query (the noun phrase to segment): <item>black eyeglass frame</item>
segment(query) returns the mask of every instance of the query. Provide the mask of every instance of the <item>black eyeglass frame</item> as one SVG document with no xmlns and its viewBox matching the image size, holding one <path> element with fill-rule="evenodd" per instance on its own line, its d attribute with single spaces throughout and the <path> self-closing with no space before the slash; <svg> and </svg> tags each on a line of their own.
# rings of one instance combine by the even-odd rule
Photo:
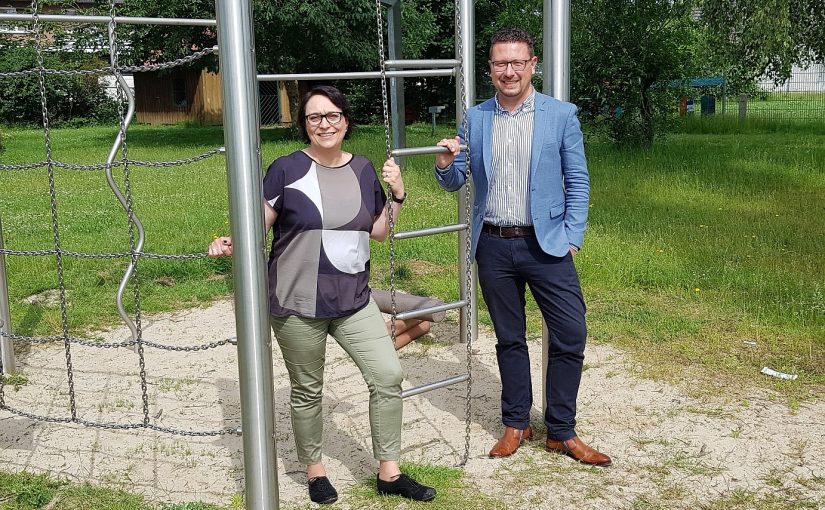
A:
<svg viewBox="0 0 825 510">
<path fill-rule="evenodd" d="M 505 72 L 508 66 L 512 66 L 513 70 L 517 72 L 523 71 L 527 69 L 527 64 L 533 60 L 533 58 L 528 59 L 517 59 L 506 61 L 494 61 L 490 60 L 488 61 L 492 69 L 497 72 Z"/>
<path fill-rule="evenodd" d="M 329 125 L 336 125 L 340 123 L 345 117 L 344 112 L 340 111 L 335 111 L 322 114 L 316 113 L 305 115 L 305 120 L 307 124 L 314 126 L 319 126 L 325 118 Z M 338 116 L 338 119 L 334 121 L 329 117 L 331 115 Z M 311 120 L 311 118 L 316 118 L 316 121 Z"/>
</svg>

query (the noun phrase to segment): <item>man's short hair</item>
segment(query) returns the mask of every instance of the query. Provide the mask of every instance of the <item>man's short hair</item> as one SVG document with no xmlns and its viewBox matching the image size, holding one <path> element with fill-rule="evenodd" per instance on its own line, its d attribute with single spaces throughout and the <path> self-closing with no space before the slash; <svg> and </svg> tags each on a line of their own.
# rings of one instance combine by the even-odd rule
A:
<svg viewBox="0 0 825 510">
<path fill-rule="evenodd" d="M 535 55 L 534 50 L 534 42 L 532 36 L 526 31 L 519 28 L 508 27 L 497 30 L 491 38 L 490 45 L 490 52 L 492 52 L 492 47 L 498 43 L 524 43 L 527 45 L 531 57 Z"/>
</svg>

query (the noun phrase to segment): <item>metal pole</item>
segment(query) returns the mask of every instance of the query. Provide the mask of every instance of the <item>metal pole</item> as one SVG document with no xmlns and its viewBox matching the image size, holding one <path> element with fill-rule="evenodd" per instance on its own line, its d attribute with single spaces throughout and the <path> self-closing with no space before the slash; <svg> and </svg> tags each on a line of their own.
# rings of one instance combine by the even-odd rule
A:
<svg viewBox="0 0 825 510">
<path fill-rule="evenodd" d="M 303 73 L 281 74 L 266 74 L 258 75 L 257 80 L 262 81 L 319 80 L 360 79 L 377 79 L 381 78 L 381 71 L 367 71 L 365 72 L 347 72 L 325 73 Z M 456 70 L 450 68 L 446 69 L 397 70 L 386 71 L 385 76 L 390 78 L 401 77 L 423 77 L 454 76 Z"/>
<path fill-rule="evenodd" d="M 570 28 L 571 22 L 570 0 L 543 0 L 543 92 L 563 101 L 569 101 L 570 91 Z M 542 319 L 542 415 L 546 410 L 546 382 L 548 362 L 549 335 L 546 323 Z"/>
<path fill-rule="evenodd" d="M 422 59 L 414 59 L 410 60 L 398 59 L 387 59 L 385 62 L 385 67 L 393 69 L 431 68 L 454 68 L 460 65 L 460 61 L 453 59 L 434 59 L 430 60 Z"/>
<path fill-rule="evenodd" d="M 10 310 L 9 306 L 7 281 L 6 274 L 5 257 L 3 253 L 0 253 L 0 332 L 7 334 L 11 334 Z M 10 375 L 16 372 L 15 358 L 12 340 L 5 336 L 0 336 L 0 354 L 2 362 L 3 374 Z M 0 250 L 4 249 L 4 245 L 1 218 L 0 221 Z"/>
<path fill-rule="evenodd" d="M 457 104 L 461 103 L 461 89 L 463 84 L 465 92 L 465 110 L 473 107 L 475 103 L 475 46 L 474 27 L 475 19 L 474 2 L 470 0 L 460 0 L 460 12 L 461 52 L 456 51 L 456 58 L 463 64 L 463 83 L 457 83 Z M 469 320 L 468 309 L 462 309 L 460 316 L 460 328 L 459 337 L 461 342 L 465 343 L 469 327 L 473 343 L 477 338 L 477 272 L 476 264 L 470 261 L 470 275 L 471 283 L 469 296 L 466 295 L 468 270 L 466 256 L 459 256 L 459 269 L 462 300 L 469 301 L 470 311 L 473 321 Z M 459 193 L 458 201 L 459 219 L 468 206 L 472 208 L 472 202 L 474 195 L 473 181 L 469 181 L 466 185 L 471 186 L 470 203 L 468 205 L 465 193 Z M 469 232 L 465 230 L 459 233 L 459 254 L 465 249 Z M 460 108 L 456 108 L 456 122 L 459 127 L 464 119 Z M 468 223 L 472 220 L 467 218 Z"/>
<path fill-rule="evenodd" d="M 216 20 L 204 19 L 164 18 L 138 17 L 115 17 L 116 24 L 164 25 L 173 26 L 216 26 Z M 39 14 L 38 18 L 40 22 L 74 23 L 95 24 L 108 24 L 112 19 L 108 16 L 64 15 L 49 15 Z M 0 21 L 9 21 L 30 22 L 34 21 L 33 15 L 29 14 L 0 14 Z"/>
<path fill-rule="evenodd" d="M 570 94 L 570 0 L 544 0 L 544 71 L 550 79 L 544 81 L 544 91 L 557 99 L 569 102 Z"/>
<path fill-rule="evenodd" d="M 262 202 L 262 181 L 260 153 L 259 114 L 251 0 L 239 1 L 217 0 L 216 7 L 224 108 L 224 126 L 230 213 L 233 242 L 233 269 L 243 440 L 246 508 L 250 510 L 270 510 L 279 508 L 274 415 L 271 334 L 269 329 L 265 256 L 265 239 Z"/>
<path fill-rule="evenodd" d="M 389 80 L 390 84 L 391 110 L 391 120 L 393 145 L 395 149 L 406 147 L 404 78 L 394 77 Z M 392 60 L 403 59 L 402 46 L 401 10 L 400 0 L 388 7 L 388 16 L 387 20 L 388 32 L 388 57 Z M 397 157 L 396 162 L 403 167 L 404 157 Z"/>
</svg>

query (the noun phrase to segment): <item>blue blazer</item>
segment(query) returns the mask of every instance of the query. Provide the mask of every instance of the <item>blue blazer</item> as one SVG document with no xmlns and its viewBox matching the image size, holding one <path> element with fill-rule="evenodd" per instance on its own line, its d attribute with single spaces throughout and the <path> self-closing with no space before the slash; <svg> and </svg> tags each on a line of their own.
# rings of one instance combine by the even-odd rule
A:
<svg viewBox="0 0 825 510">
<path fill-rule="evenodd" d="M 589 196 L 589 179 L 580 124 L 577 118 L 575 105 L 560 101 L 536 91 L 533 135 L 529 177 L 530 211 L 536 235 L 541 247 L 546 253 L 559 257 L 566 255 L 571 244 L 577 247 L 582 246 L 588 212 Z M 485 212 L 492 168 L 492 121 L 495 110 L 495 99 L 492 98 L 466 111 L 469 130 L 470 167 L 475 190 L 472 214 L 472 255 L 474 258 Z M 465 184 L 466 153 L 461 152 L 451 166 L 443 170 L 435 168 L 435 175 L 440 185 L 447 191 L 455 191 Z M 460 126 L 458 135 L 465 144 L 464 127 Z"/>
</svg>

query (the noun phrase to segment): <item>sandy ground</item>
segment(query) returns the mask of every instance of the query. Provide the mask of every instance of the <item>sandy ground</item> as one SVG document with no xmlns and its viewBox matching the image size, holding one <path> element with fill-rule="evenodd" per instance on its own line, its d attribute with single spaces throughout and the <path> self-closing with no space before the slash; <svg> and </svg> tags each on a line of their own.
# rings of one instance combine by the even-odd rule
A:
<svg viewBox="0 0 825 510">
<path fill-rule="evenodd" d="M 500 432 L 498 416 L 499 383 L 492 335 L 484 330 L 474 348 L 471 448 L 464 481 L 510 508 L 693 508 L 737 495 L 755 498 L 787 498 L 787 502 L 825 508 L 825 402 L 807 403 L 795 411 L 763 394 L 741 399 L 694 400 L 673 387 L 629 376 L 624 354 L 605 345 L 589 345 L 579 400 L 579 436 L 613 457 L 615 466 L 604 470 L 584 467 L 564 457 L 545 453 L 539 441 L 527 444 L 509 459 L 491 460 L 485 455 Z M 0 461 L 4 469 L 46 472 L 72 480 L 100 482 L 143 494 L 151 501 L 200 501 L 227 504 L 232 496 L 243 491 L 242 441 L 238 436 L 185 437 L 153 432 L 85 428 L 77 425 L 41 423 L 0 411 Z M 236 347 L 229 345 L 201 352 L 145 351 L 151 423 L 198 432 L 240 426 Z M 329 341 L 325 394 L 325 461 L 334 484 L 342 491 L 374 473 L 367 412 L 367 392 L 358 370 L 333 340 Z M 74 346 L 72 352 L 78 416 L 91 421 L 140 424 L 143 414 L 137 355 L 128 349 L 97 349 Z M 406 399 L 402 459 L 411 462 L 449 466 L 458 464 L 464 449 L 464 383 Z M 65 355 L 62 346 L 35 346 L 18 364 L 30 382 L 17 391 L 6 386 L 6 404 L 36 414 L 67 416 L 69 412 Z M 234 336 L 232 303 L 224 300 L 209 307 L 151 317 L 144 322 L 146 339 L 172 345 L 200 344 Z M 448 320 L 435 327 L 436 344 L 408 346 L 401 352 L 407 388 L 465 372 L 466 345 L 457 343 L 457 326 Z M 280 502 L 306 504 L 304 468 L 297 463 L 288 411 L 288 381 L 277 346 L 273 352 Z M 538 342 L 532 348 L 534 393 L 540 395 L 540 358 Z M 107 341 L 122 341 L 129 336 L 124 328 L 100 335 Z M 534 408 L 533 425 L 542 431 L 540 409 Z"/>
</svg>

